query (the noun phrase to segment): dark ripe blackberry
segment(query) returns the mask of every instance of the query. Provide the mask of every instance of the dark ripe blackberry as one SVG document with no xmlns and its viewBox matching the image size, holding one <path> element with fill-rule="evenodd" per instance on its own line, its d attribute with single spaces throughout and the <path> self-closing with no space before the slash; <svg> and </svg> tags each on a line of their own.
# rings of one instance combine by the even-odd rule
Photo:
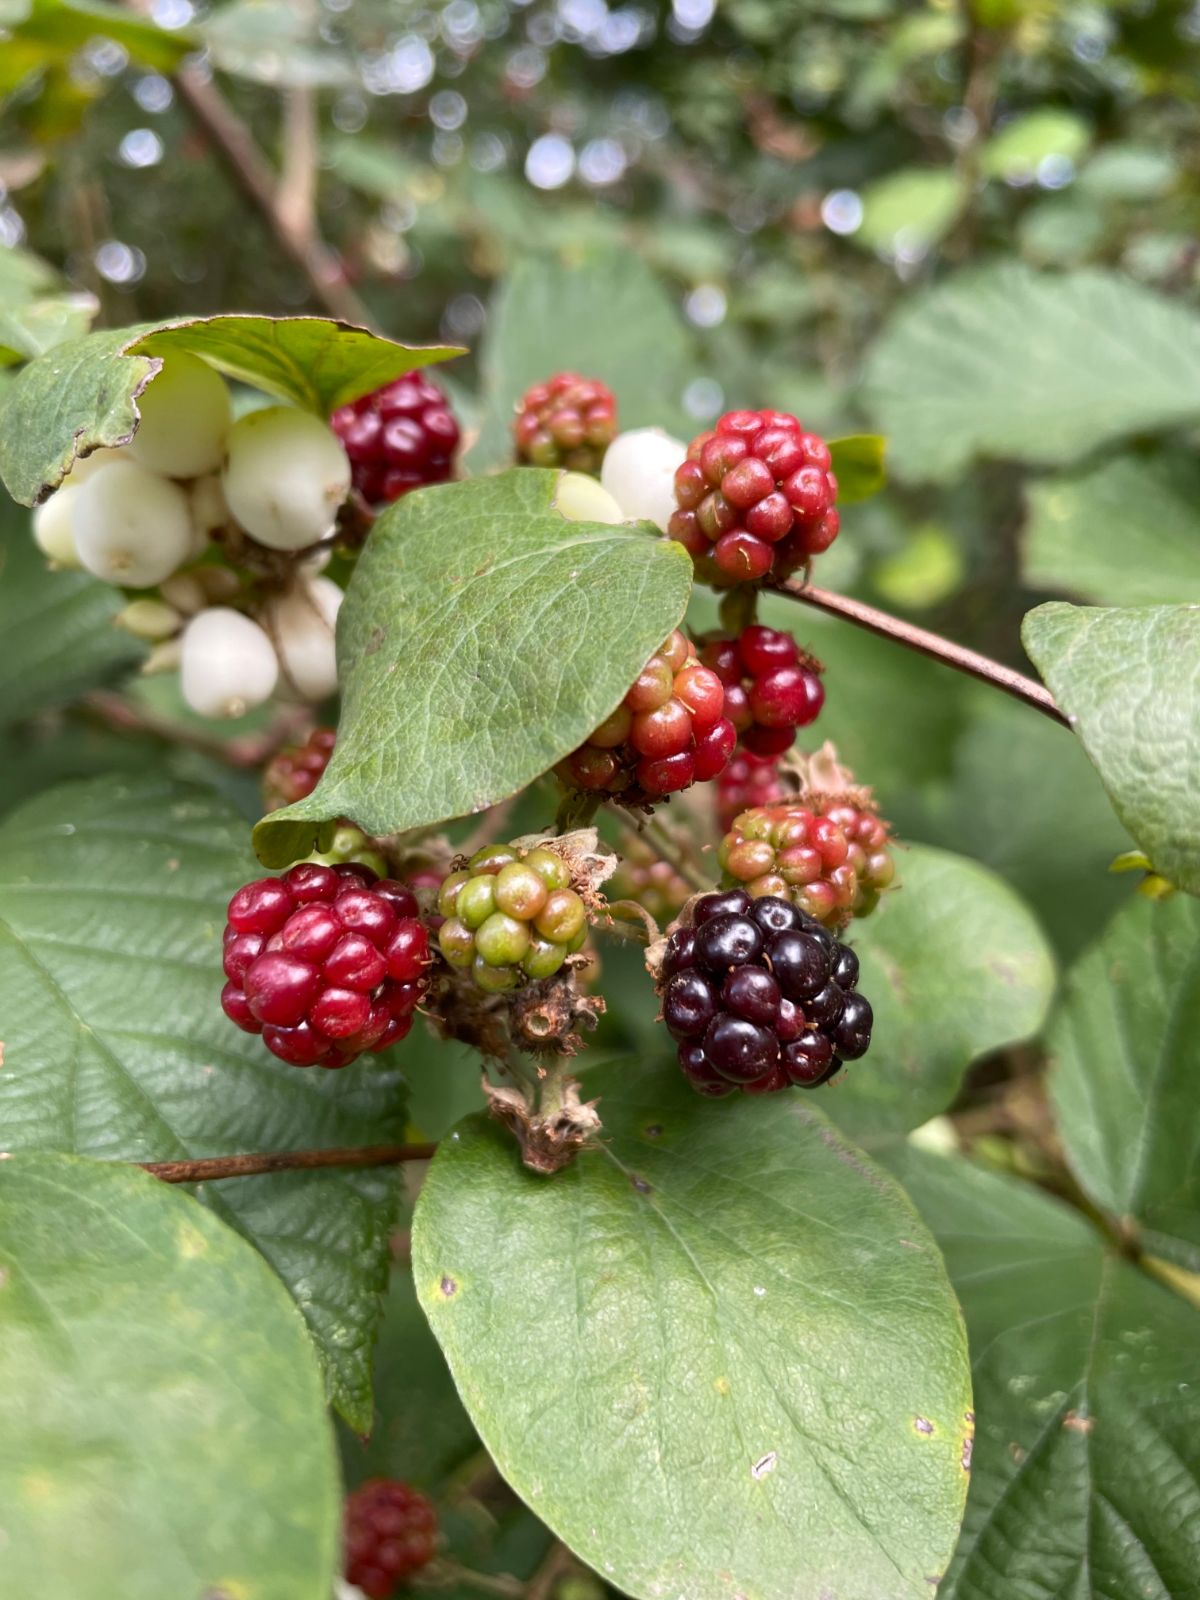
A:
<svg viewBox="0 0 1200 1600">
<path fill-rule="evenodd" d="M 663 997 L 663 1018 L 669 1032 L 677 1039 L 694 1039 L 702 1037 L 716 1013 L 716 1004 L 712 988 L 701 974 L 693 970 L 680 973 L 670 979 Z"/>
<path fill-rule="evenodd" d="M 744 916 L 750 911 L 752 904 L 751 896 L 743 890 L 733 889 L 708 894 L 696 901 L 692 909 L 692 925 L 697 928 L 714 917 L 727 914 Z"/>
<path fill-rule="evenodd" d="M 760 929 L 749 917 L 727 914 L 711 918 L 697 929 L 695 950 L 697 966 L 715 975 L 722 975 L 729 969 L 757 959 L 763 950 L 763 937 Z"/>
<path fill-rule="evenodd" d="M 723 1009 L 759 1026 L 776 1027 L 780 1015 L 781 995 L 778 983 L 770 973 L 759 967 L 741 966 L 729 973 L 721 990 L 721 1002 Z"/>
<path fill-rule="evenodd" d="M 713 1068 L 723 1077 L 734 1083 L 745 1084 L 763 1076 L 774 1068 L 779 1059 L 779 1043 L 773 1031 L 727 1013 L 721 1013 L 713 1021 L 704 1037 L 704 1051 Z"/>
<path fill-rule="evenodd" d="M 873 1013 L 869 1002 L 855 991 L 845 995 L 840 1015 L 832 1030 L 832 1039 L 838 1054 L 848 1060 L 858 1059 L 866 1052 L 870 1044 L 873 1021 Z"/>
<path fill-rule="evenodd" d="M 677 930 L 670 939 L 663 966 L 663 976 L 667 979 L 682 971 L 690 969 L 695 963 L 695 929 L 690 927 L 684 927 Z"/>
<path fill-rule="evenodd" d="M 828 986 L 830 974 L 829 953 L 811 931 L 795 930 L 774 935 L 768 943 L 766 954 L 783 994 L 802 1005 L 806 1015 L 810 1015 L 810 999 Z"/>
<path fill-rule="evenodd" d="M 814 1087 L 824 1079 L 835 1059 L 834 1048 L 827 1035 L 813 1029 L 806 1029 L 794 1040 L 783 1045 L 781 1053 L 781 1064 L 790 1082 L 800 1087 Z"/>
<path fill-rule="evenodd" d="M 802 1009 L 795 1002 L 783 997 L 780 1001 L 778 1018 L 776 1024 L 776 1032 L 781 1044 L 786 1044 L 799 1037 L 806 1027 L 806 1020 Z"/>
<path fill-rule="evenodd" d="M 454 455 L 461 433 L 444 392 L 421 372 L 411 372 L 335 411 L 329 422 L 350 458 L 355 489 L 371 504 L 393 501 L 414 488 L 446 481 L 452 476 Z"/>
<path fill-rule="evenodd" d="M 679 1046 L 678 1057 L 681 1068 L 695 1090 L 705 1096 L 715 1098 L 723 1098 L 735 1092 L 736 1086 L 716 1072 L 709 1061 L 702 1045 L 697 1043 L 684 1043 Z"/>
<path fill-rule="evenodd" d="M 832 1028 L 841 1016 L 847 998 L 837 984 L 831 981 L 802 1003 L 807 1020 L 824 1029 Z"/>
<path fill-rule="evenodd" d="M 836 946 L 831 978 L 845 991 L 853 990 L 857 985 L 860 970 L 857 956 L 852 948 L 840 944 Z"/>
<path fill-rule="evenodd" d="M 768 938 L 774 934 L 799 928 L 802 924 L 802 914 L 787 901 L 775 896 L 765 896 L 751 903 L 750 914 Z"/>
<path fill-rule="evenodd" d="M 773 1069 L 762 1077 L 741 1086 L 742 1092 L 751 1095 L 761 1095 L 777 1093 L 790 1087 L 790 1083 L 781 1061 Z"/>
</svg>

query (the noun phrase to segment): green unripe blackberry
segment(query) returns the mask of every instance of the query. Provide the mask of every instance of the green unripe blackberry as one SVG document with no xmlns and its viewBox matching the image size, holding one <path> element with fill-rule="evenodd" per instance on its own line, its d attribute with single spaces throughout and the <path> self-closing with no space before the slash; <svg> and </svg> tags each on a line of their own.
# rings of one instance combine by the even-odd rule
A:
<svg viewBox="0 0 1200 1600">
<path fill-rule="evenodd" d="M 365 866 L 379 878 L 388 878 L 389 868 L 385 857 L 374 845 L 374 841 L 362 830 L 351 823 L 342 823 L 336 828 L 328 849 L 323 852 L 315 852 L 305 859 L 309 862 L 332 866 L 354 864 Z"/>
<path fill-rule="evenodd" d="M 583 900 L 572 887 L 569 864 L 555 850 L 541 845 L 525 852 L 515 845 L 487 845 L 472 856 L 467 867 L 448 874 L 438 891 L 437 910 L 444 919 L 436 936 L 443 957 L 453 967 L 470 970 L 477 985 L 487 993 L 503 993 L 527 981 L 539 981 L 555 975 L 567 958 L 581 947 L 587 935 L 587 916 Z"/>
</svg>

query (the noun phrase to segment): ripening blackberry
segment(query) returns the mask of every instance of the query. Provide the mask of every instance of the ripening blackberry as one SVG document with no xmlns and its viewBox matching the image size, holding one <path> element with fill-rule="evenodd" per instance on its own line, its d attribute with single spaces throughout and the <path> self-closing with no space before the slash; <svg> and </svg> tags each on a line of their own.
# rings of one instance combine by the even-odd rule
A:
<svg viewBox="0 0 1200 1600">
<path fill-rule="evenodd" d="M 778 757 L 793 744 L 797 729 L 813 724 L 826 699 L 820 677 L 823 668 L 815 658 L 803 651 L 789 633 L 752 623 L 735 638 L 728 635 L 714 635 L 703 642 L 699 659 L 719 676 L 725 688 L 725 712 L 737 731 L 740 746 L 758 757 Z"/>
<path fill-rule="evenodd" d="M 619 848 L 621 858 L 616 870 L 605 886 L 606 897 L 611 901 L 628 900 L 636 903 L 660 924 L 667 922 L 678 914 L 692 893 L 691 887 L 671 863 L 660 859 L 651 845 L 639 835 L 631 834 L 621 840 Z"/>
<path fill-rule="evenodd" d="M 644 805 L 718 775 L 732 755 L 737 733 L 725 714 L 725 692 L 717 673 L 700 664 L 687 637 L 677 629 L 644 667 L 622 701 L 589 738 L 556 769 L 563 782 L 571 789 L 616 796 L 630 805 Z"/>
<path fill-rule="evenodd" d="M 693 555 L 699 577 L 719 588 L 788 576 L 832 544 L 841 526 L 835 506 L 837 488 L 829 448 L 821 437 L 802 428 L 796 417 L 781 412 L 740 410 L 724 414 L 712 430 L 698 435 L 688 447 L 688 458 L 675 473 L 676 509 L 667 531 Z"/>
<path fill-rule="evenodd" d="M 513 432 L 518 460 L 538 467 L 564 467 L 578 472 L 599 473 L 606 450 L 617 434 L 616 399 L 604 383 L 567 371 L 529 388 L 517 404 Z"/>
<path fill-rule="evenodd" d="M 438 1527 L 436 1512 L 428 1499 L 403 1481 L 375 1477 L 345 1497 L 343 1540 L 346 1579 L 372 1600 L 389 1600 L 397 1588 L 429 1563 L 435 1553 Z"/>
<path fill-rule="evenodd" d="M 392 502 L 415 488 L 447 481 L 453 475 L 455 453 L 460 441 L 460 429 L 444 390 L 416 370 L 335 411 L 330 421 L 350 460 L 354 487 L 370 505 Z"/>
<path fill-rule="evenodd" d="M 680 1066 L 697 1092 L 719 1098 L 740 1089 L 748 1093 L 770 1093 L 790 1087 L 814 1088 L 834 1077 L 845 1061 L 859 1059 L 869 1048 L 873 1018 L 870 1004 L 857 992 L 858 962 L 853 950 L 788 901 L 771 895 L 755 900 L 741 888 L 703 896 L 692 904 L 690 923 L 675 930 L 668 940 L 660 978 L 663 1020 L 677 1044 Z"/>
<path fill-rule="evenodd" d="M 772 804 L 782 799 L 785 791 L 780 775 L 777 758 L 757 756 L 738 748 L 717 781 L 717 817 L 722 830 L 728 830 L 739 813 L 750 808 Z"/>
<path fill-rule="evenodd" d="M 267 765 L 263 777 L 263 799 L 267 810 L 272 811 L 298 802 L 311 794 L 324 774 L 336 742 L 336 730 L 328 727 L 315 727 L 303 742 L 282 747 Z"/>
<path fill-rule="evenodd" d="M 405 1037 L 425 987 L 431 952 L 415 896 L 405 884 L 377 877 L 363 865 L 302 862 L 278 877 L 267 877 L 247 884 L 231 898 L 224 938 L 224 968 L 227 980 L 220 999 L 226 1015 L 244 1031 L 261 1035 L 266 1048 L 282 1060 L 297 1066 L 344 1067 L 365 1051 L 380 1052 Z"/>
<path fill-rule="evenodd" d="M 588 927 L 585 903 L 571 886 L 571 872 L 562 855 L 543 845 L 527 851 L 504 844 L 483 847 L 471 857 L 466 868 L 451 873 L 442 881 L 436 909 L 443 919 L 437 933 L 438 946 L 448 965 L 469 971 L 477 986 L 489 993 L 501 993 L 554 975 L 586 939 Z"/>
<path fill-rule="evenodd" d="M 895 871 L 887 823 L 865 805 L 840 797 L 811 794 L 791 800 L 744 811 L 735 818 L 717 849 L 726 884 L 742 886 L 753 896 L 782 896 L 829 928 L 842 929 L 853 917 L 867 915 L 877 904 L 882 890 L 892 882 Z"/>
</svg>

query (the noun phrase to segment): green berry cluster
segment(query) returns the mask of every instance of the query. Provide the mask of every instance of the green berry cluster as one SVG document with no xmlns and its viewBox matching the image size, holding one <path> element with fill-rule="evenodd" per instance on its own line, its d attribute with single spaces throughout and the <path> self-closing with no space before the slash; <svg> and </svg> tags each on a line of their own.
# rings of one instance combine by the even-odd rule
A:
<svg viewBox="0 0 1200 1600">
<path fill-rule="evenodd" d="M 444 958 L 453 967 L 470 970 L 475 983 L 489 994 L 515 989 L 525 981 L 547 979 L 559 970 L 567 956 L 579 950 L 588 934 L 584 901 L 571 887 L 571 873 L 561 854 L 541 845 L 525 852 L 512 845 L 491 845 L 473 854 L 466 868 L 451 873 L 442 883 L 437 902 L 438 913 L 445 918 L 438 931 L 438 944 Z"/>
<path fill-rule="evenodd" d="M 377 877 L 388 878 L 390 874 L 387 860 L 377 847 L 378 842 L 352 823 L 344 821 L 337 826 L 328 849 L 322 852 L 313 852 L 305 861 L 331 866 L 346 864 L 358 864 L 369 868 Z"/>
</svg>

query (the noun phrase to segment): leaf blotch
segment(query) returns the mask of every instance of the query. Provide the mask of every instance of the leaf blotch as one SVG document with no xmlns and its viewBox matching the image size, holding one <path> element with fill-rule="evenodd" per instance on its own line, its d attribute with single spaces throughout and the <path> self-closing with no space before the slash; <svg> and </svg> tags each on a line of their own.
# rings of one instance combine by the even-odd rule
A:
<svg viewBox="0 0 1200 1600">
<path fill-rule="evenodd" d="M 775 1470 L 778 1463 L 778 1456 L 776 1451 L 769 1451 L 751 1466 L 751 1475 L 757 1482 Z"/>
<path fill-rule="evenodd" d="M 448 1299 L 454 1296 L 458 1291 L 459 1285 L 452 1277 L 447 1274 L 443 1274 L 438 1284 L 439 1292 L 443 1298 Z"/>
<path fill-rule="evenodd" d="M 935 1430 L 933 1423 L 924 1417 L 918 1416 L 914 1419 L 914 1427 L 916 1432 L 924 1436 L 932 1436 Z"/>
<path fill-rule="evenodd" d="M 629 1176 L 632 1187 L 640 1193 L 649 1194 L 653 1192 L 651 1184 L 644 1178 L 638 1174 L 631 1172 Z"/>
</svg>

